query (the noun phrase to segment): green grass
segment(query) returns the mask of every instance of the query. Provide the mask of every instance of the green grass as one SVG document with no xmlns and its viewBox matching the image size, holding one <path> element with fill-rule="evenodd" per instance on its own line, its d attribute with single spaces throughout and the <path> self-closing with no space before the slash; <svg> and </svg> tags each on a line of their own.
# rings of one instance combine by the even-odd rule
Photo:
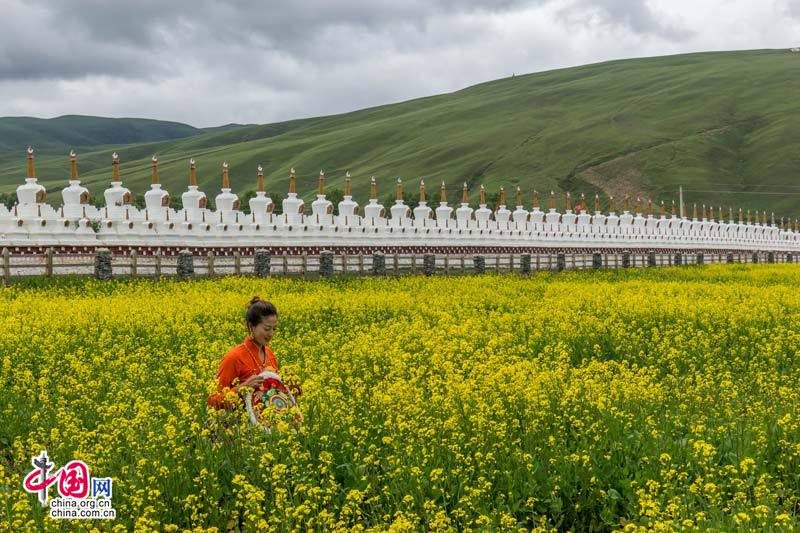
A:
<svg viewBox="0 0 800 533">
<path fill-rule="evenodd" d="M 96 195 L 108 185 L 112 148 L 121 153 L 124 184 L 140 195 L 148 186 L 151 154 L 159 154 L 162 183 L 175 195 L 186 189 L 189 156 L 197 159 L 201 187 L 213 196 L 219 190 L 222 160 L 231 163 L 233 189 L 238 192 L 256 187 L 255 166 L 265 162 L 268 192 L 287 192 L 290 165 L 298 169 L 298 191 L 307 199 L 314 197 L 319 169 L 326 169 L 328 187 L 343 188 L 344 171 L 351 168 L 355 198 L 363 203 L 368 197 L 369 175 L 377 175 L 381 200 L 394 193 L 393 180 L 400 175 L 407 181 L 406 193 L 415 194 L 419 177 L 426 179 L 431 191 L 443 179 L 448 183 L 451 202 L 459 198 L 463 181 L 470 183 L 474 202 L 480 183 L 495 192 L 500 185 L 523 187 L 525 204 L 530 206 L 532 189 L 613 194 L 641 194 L 657 201 L 676 198 L 678 185 L 684 185 L 686 201 L 773 211 L 795 217 L 800 187 L 795 181 L 800 163 L 800 100 L 796 96 L 800 82 L 800 55 L 784 50 L 705 53 L 616 61 L 501 79 L 451 93 L 339 115 L 227 130 L 156 143 L 99 147 L 79 154 L 83 181 Z M 65 186 L 69 170 L 67 154 L 37 158 L 38 174 L 49 188 Z M 11 192 L 24 178 L 24 153 L 0 155 L 0 192 Z"/>
</svg>

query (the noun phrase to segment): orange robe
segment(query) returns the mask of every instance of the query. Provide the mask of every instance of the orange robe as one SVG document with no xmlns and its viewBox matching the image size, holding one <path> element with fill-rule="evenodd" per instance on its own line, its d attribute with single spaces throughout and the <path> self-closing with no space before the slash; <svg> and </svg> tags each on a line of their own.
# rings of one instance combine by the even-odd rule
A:
<svg viewBox="0 0 800 533">
<path fill-rule="evenodd" d="M 233 385 L 234 380 L 238 378 L 237 383 L 243 383 L 250 377 L 268 369 L 276 372 L 279 367 L 274 352 L 265 345 L 264 350 L 266 356 L 264 363 L 261 363 L 259 355 L 259 347 L 249 336 L 244 341 L 227 352 L 220 363 L 217 374 L 217 379 L 219 391 L 209 396 L 208 403 L 209 407 L 222 408 L 231 407 L 224 402 L 225 388 L 236 391 L 240 385 Z"/>
</svg>

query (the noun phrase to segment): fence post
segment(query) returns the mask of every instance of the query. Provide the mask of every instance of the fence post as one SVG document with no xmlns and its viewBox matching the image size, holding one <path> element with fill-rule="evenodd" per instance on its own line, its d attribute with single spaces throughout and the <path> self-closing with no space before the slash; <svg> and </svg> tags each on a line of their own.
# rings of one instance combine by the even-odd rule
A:
<svg viewBox="0 0 800 533">
<path fill-rule="evenodd" d="M 792 263 L 793 261 L 793 256 L 791 252 L 787 252 L 785 258 L 787 263 Z"/>
<path fill-rule="evenodd" d="M 522 254 L 521 257 L 520 272 L 523 274 L 531 274 L 531 254 Z"/>
<path fill-rule="evenodd" d="M 157 250 L 155 256 L 155 276 L 157 280 L 160 280 L 161 276 L 162 259 L 161 252 L 160 250 Z"/>
<path fill-rule="evenodd" d="M 758 252 L 754 252 L 753 254 L 752 252 L 752 261 L 750 262 L 754 263 L 754 264 L 759 262 L 759 259 Z"/>
<path fill-rule="evenodd" d="M 775 252 L 768 252 L 767 262 L 770 263 L 775 263 Z"/>
<path fill-rule="evenodd" d="M 435 272 L 435 264 L 436 258 L 435 254 L 429 253 L 423 254 L 423 274 L 426 276 L 432 276 Z"/>
<path fill-rule="evenodd" d="M 53 275 L 53 248 L 47 248 L 45 252 L 45 276 L 50 277 Z"/>
<path fill-rule="evenodd" d="M 364 260 L 363 253 L 359 253 L 358 256 L 358 269 L 359 275 L 363 275 L 364 273 Z"/>
<path fill-rule="evenodd" d="M 704 265 L 704 254 L 702 253 L 697 253 L 696 256 L 696 260 L 695 264 L 698 265 Z"/>
<path fill-rule="evenodd" d="M 395 252 L 393 258 L 393 267 L 394 273 L 395 275 L 399 275 L 399 253 Z"/>
<path fill-rule="evenodd" d="M 137 277 L 138 272 L 137 253 L 135 249 L 131 249 L 130 256 L 130 277 Z"/>
<path fill-rule="evenodd" d="M 108 280 L 112 278 L 111 251 L 107 248 L 100 248 L 96 250 L 94 270 L 94 275 L 97 280 Z"/>
<path fill-rule="evenodd" d="M 254 253 L 254 272 L 257 277 L 267 277 L 270 275 L 271 261 L 271 251 L 264 249 L 257 249 Z"/>
<path fill-rule="evenodd" d="M 733 253 L 729 252 L 726 256 L 726 263 L 729 264 L 733 263 L 734 261 L 734 257 Z"/>
<path fill-rule="evenodd" d="M 333 257 L 333 252 L 328 250 L 324 250 L 320 252 L 319 261 L 319 273 L 320 277 L 328 278 L 332 277 L 334 272 Z"/>
<path fill-rule="evenodd" d="M 10 286 L 10 252 L 8 248 L 4 247 L 2 252 L 3 276 L 3 283 L 6 287 Z"/>
<path fill-rule="evenodd" d="M 594 269 L 598 269 L 602 267 L 603 265 L 603 261 L 602 254 L 599 252 L 594 252 L 592 255 L 592 266 Z"/>
<path fill-rule="evenodd" d="M 208 277 L 212 277 L 215 275 L 214 266 L 214 255 L 213 251 L 209 250 L 207 253 L 207 273 Z"/>
<path fill-rule="evenodd" d="M 411 272 L 412 274 L 416 274 L 417 270 L 416 258 L 416 254 L 412 252 L 411 261 Z"/>
<path fill-rule="evenodd" d="M 238 252 L 234 252 L 234 275 L 239 276 L 241 275 L 241 256 L 240 252 L 236 251 Z"/>
<path fill-rule="evenodd" d="M 301 256 L 301 273 L 303 278 L 305 278 L 307 273 L 307 252 L 303 252 Z"/>
<path fill-rule="evenodd" d="M 681 253 L 676 253 L 674 256 L 674 265 L 677 266 L 681 266 L 683 258 Z"/>
<path fill-rule="evenodd" d="M 194 264 L 191 250 L 185 249 L 179 251 L 176 271 L 178 279 L 183 280 L 191 278 L 194 276 Z"/>
<path fill-rule="evenodd" d="M 341 254 L 341 263 L 342 275 L 347 274 L 347 266 L 348 264 L 346 251 Z"/>
<path fill-rule="evenodd" d="M 650 252 L 648 253 L 647 258 L 647 263 L 649 267 L 654 267 L 657 265 L 655 252 Z"/>
<path fill-rule="evenodd" d="M 474 273 L 477 274 L 485 274 L 485 257 L 482 255 L 477 255 L 473 257 Z"/>
<path fill-rule="evenodd" d="M 622 255 L 622 267 L 625 268 L 629 268 L 631 265 L 631 256 L 630 252 L 623 252 Z"/>
<path fill-rule="evenodd" d="M 284 251 L 282 255 L 282 260 L 283 272 L 282 270 L 283 275 L 287 275 L 288 273 L 288 255 L 286 251 Z"/>
<path fill-rule="evenodd" d="M 497 254 L 495 254 L 495 273 L 498 274 L 500 273 L 500 256 Z"/>
<path fill-rule="evenodd" d="M 461 272 L 463 275 L 466 271 L 466 265 L 465 256 L 462 254 L 460 258 L 461 268 Z"/>
<path fill-rule="evenodd" d="M 449 254 L 446 253 L 444 256 L 444 275 L 448 275 L 450 271 L 449 262 Z"/>
<path fill-rule="evenodd" d="M 386 274 L 385 263 L 385 255 L 381 252 L 374 252 L 373 255 L 372 270 L 372 274 L 376 276 L 383 276 Z"/>
<path fill-rule="evenodd" d="M 560 272 L 564 270 L 566 266 L 566 261 L 565 254 L 563 253 L 558 253 L 556 259 L 556 269 L 559 273 Z"/>
</svg>

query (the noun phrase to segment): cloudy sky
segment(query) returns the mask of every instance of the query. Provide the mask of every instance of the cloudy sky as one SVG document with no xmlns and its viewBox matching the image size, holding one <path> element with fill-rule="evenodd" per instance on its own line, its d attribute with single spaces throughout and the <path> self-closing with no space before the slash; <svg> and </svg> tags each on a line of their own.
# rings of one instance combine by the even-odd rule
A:
<svg viewBox="0 0 800 533">
<path fill-rule="evenodd" d="M 294 0 L 290 2 L 251 0 L 224 3 L 205 0 L 132 0 L 121 2 L 98 0 L 0 0 L 0 115 L 51 117 L 66 114 L 149 117 L 211 127 L 231 122 L 259 123 L 336 113 L 450 91 L 500 77 L 614 59 L 700 51 L 800 47 L 800 0 Z"/>
</svg>

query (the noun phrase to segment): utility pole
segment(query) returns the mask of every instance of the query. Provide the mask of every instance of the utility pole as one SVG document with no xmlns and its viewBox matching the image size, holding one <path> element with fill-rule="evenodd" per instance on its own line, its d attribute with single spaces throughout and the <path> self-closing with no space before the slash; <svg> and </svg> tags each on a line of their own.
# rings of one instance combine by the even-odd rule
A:
<svg viewBox="0 0 800 533">
<path fill-rule="evenodd" d="M 680 217 L 683 218 L 684 216 L 684 208 L 683 199 L 682 186 L 679 186 L 679 207 Z"/>
</svg>

